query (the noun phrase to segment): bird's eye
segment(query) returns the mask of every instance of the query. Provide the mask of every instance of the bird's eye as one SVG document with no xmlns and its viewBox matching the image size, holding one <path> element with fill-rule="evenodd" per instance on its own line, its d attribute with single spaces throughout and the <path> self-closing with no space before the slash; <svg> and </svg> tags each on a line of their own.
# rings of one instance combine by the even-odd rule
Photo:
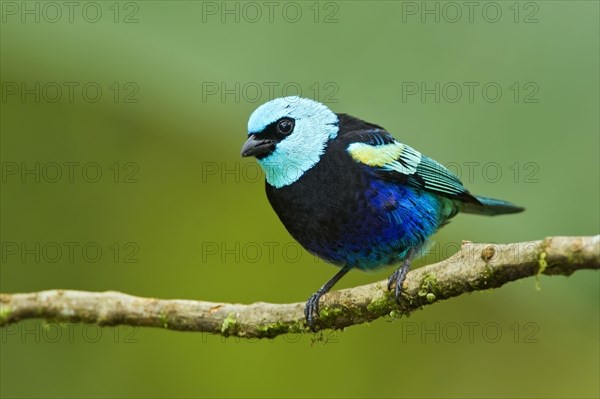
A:
<svg viewBox="0 0 600 399">
<path fill-rule="evenodd" d="M 288 135 L 293 131 L 294 127 L 294 120 L 290 118 L 283 118 L 277 122 L 277 131 L 282 134 L 287 135 Z"/>
</svg>

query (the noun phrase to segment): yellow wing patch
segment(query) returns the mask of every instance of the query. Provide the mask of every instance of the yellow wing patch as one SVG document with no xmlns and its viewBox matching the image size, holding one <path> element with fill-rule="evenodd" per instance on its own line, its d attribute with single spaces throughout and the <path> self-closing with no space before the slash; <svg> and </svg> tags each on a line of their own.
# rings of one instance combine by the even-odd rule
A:
<svg viewBox="0 0 600 399">
<path fill-rule="evenodd" d="M 375 146 L 363 143 L 352 143 L 348 148 L 348 152 L 354 160 L 370 166 L 383 167 L 392 164 L 398 160 L 404 149 L 404 145 L 397 142 Z"/>
</svg>

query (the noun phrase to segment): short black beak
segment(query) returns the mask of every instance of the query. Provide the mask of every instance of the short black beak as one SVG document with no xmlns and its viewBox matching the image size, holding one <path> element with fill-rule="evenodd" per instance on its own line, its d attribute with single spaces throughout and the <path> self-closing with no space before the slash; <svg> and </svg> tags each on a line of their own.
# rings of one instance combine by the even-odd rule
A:
<svg viewBox="0 0 600 399">
<path fill-rule="evenodd" d="M 255 135 L 251 135 L 242 147 L 241 154 L 242 157 L 254 156 L 259 157 L 263 157 L 269 154 L 275 147 L 276 142 L 273 140 L 266 140 L 256 139 Z"/>
</svg>

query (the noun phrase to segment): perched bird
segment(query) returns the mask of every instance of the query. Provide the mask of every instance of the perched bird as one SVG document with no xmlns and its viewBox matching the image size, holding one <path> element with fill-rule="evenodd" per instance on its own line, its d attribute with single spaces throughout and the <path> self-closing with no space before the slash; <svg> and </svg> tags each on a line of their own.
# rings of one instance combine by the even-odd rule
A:
<svg viewBox="0 0 600 399">
<path fill-rule="evenodd" d="M 402 264 L 389 278 L 388 289 L 394 288 L 396 299 L 400 297 L 403 281 L 410 267 L 411 260 L 432 234 L 460 211 L 482 215 L 496 215 L 520 212 L 524 209 L 505 201 L 472 195 L 462 184 L 459 178 L 439 163 L 395 139 L 382 127 L 345 114 L 337 114 L 321 103 L 308 99 L 296 97 L 286 97 L 272 100 L 258 107 L 251 115 L 248 122 L 248 138 L 241 151 L 242 157 L 255 156 L 266 175 L 266 192 L 269 202 L 288 231 L 307 251 L 342 269 L 310 297 L 304 310 L 308 324 L 314 328 L 318 311 L 319 299 L 351 269 L 371 270 L 396 263 Z"/>
</svg>

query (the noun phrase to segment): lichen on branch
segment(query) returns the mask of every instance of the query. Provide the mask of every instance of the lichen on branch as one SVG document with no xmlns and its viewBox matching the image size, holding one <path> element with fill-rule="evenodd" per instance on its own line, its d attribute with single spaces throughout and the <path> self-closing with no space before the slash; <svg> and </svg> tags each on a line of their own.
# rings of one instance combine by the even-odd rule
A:
<svg viewBox="0 0 600 399">
<path fill-rule="evenodd" d="M 320 315 L 317 327 L 321 329 L 338 329 L 371 321 L 387 315 L 407 314 L 436 302 L 474 291 L 496 288 L 508 282 L 532 276 L 547 275 L 569 275 L 578 270 L 600 268 L 600 236 L 586 237 L 549 237 L 543 240 L 508 244 L 479 244 L 465 242 L 455 255 L 445 260 L 409 272 L 404 283 L 403 294 L 399 306 L 395 301 L 394 295 L 387 290 L 387 280 L 353 288 L 330 292 L 321 299 Z M 255 338 L 271 338 L 282 334 L 311 332 L 304 319 L 304 303 L 278 304 L 259 302 L 251 304 L 237 304 L 187 300 L 143 298 L 116 292 L 90 292 L 67 290 L 50 290 L 30 293 L 0 294 L 0 327 L 28 319 L 40 318 L 53 321 L 91 323 L 103 326 L 125 325 L 162 328 L 172 330 L 206 332 L 228 336 Z"/>
</svg>

